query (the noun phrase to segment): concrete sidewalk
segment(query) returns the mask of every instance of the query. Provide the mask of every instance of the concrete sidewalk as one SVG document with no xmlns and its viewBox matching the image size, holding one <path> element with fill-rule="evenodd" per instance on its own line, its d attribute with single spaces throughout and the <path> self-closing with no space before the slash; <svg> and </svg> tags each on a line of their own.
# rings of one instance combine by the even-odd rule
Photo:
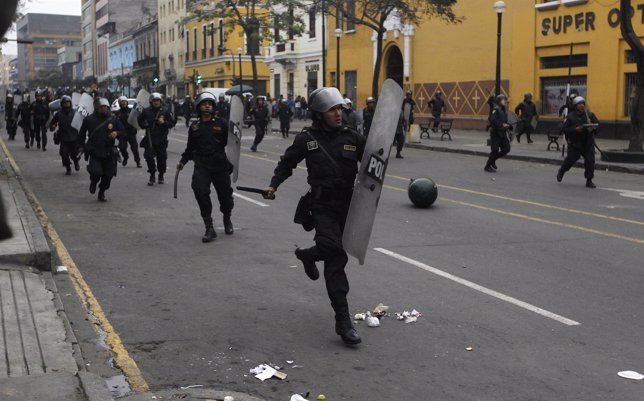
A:
<svg viewBox="0 0 644 401">
<path fill-rule="evenodd" d="M 42 228 L 29 201 L 25 183 L 21 183 L 19 170 L 14 169 L 5 150 L 4 143 L 0 143 L 0 194 L 3 198 L 9 224 L 13 232 L 13 238 L 0 242 L 0 356 L 0 390 L 0 400 L 5 401 L 112 401 L 111 396 L 103 379 L 85 371 L 79 348 L 68 321 L 51 273 L 51 252 Z"/>
<path fill-rule="evenodd" d="M 435 133 L 430 131 L 430 140 L 425 137 L 416 143 L 405 143 L 406 147 L 436 151 L 456 153 L 487 157 L 490 150 L 486 143 L 490 133 L 483 131 L 453 129 L 450 133 L 452 140 L 445 139 L 441 141 L 441 132 Z M 560 165 L 564 158 L 561 151 L 547 150 L 548 140 L 546 134 L 533 134 L 532 138 L 534 143 L 528 145 L 525 135 L 521 143 L 513 142 L 511 152 L 505 157 L 508 159 L 548 164 Z M 644 164 L 626 163 L 617 163 L 601 161 L 599 153 L 596 153 L 596 169 L 637 174 L 644 174 Z M 628 147 L 628 140 L 614 140 L 597 138 L 596 143 L 601 150 L 624 149 Z M 310 126 L 311 120 L 294 120 L 291 124 L 289 132 L 293 134 L 299 133 L 304 126 Z M 279 121 L 274 119 L 272 123 L 273 132 L 279 135 Z M 562 145 L 566 142 L 561 138 L 558 143 Z M 581 160 L 576 166 L 583 167 Z"/>
</svg>

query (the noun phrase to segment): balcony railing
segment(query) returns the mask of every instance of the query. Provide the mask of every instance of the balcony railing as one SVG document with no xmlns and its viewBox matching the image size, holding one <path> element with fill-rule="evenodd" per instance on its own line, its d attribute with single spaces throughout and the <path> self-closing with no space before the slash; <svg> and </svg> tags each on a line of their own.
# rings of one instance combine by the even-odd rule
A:
<svg viewBox="0 0 644 401">
<path fill-rule="evenodd" d="M 135 61 L 133 64 L 133 69 L 140 69 L 152 67 L 156 67 L 158 64 L 158 59 L 149 57 L 149 58 L 144 59 Z"/>
</svg>

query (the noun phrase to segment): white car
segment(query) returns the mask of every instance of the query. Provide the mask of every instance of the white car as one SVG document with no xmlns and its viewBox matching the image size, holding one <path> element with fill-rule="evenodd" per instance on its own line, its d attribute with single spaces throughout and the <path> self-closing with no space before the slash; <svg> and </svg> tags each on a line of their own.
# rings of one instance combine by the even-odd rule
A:
<svg viewBox="0 0 644 401">
<path fill-rule="evenodd" d="M 111 111 L 114 112 L 118 111 L 120 109 L 120 105 L 119 104 L 118 99 L 114 101 L 111 106 Z M 130 98 L 128 98 L 128 106 L 131 110 L 136 102 L 136 99 Z"/>
</svg>

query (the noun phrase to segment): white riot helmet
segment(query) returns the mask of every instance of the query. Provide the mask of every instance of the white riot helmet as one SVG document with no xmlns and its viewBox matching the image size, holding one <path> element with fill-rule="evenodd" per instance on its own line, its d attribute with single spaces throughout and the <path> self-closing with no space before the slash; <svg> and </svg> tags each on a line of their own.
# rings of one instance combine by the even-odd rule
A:
<svg viewBox="0 0 644 401">
<path fill-rule="evenodd" d="M 97 107 L 103 106 L 110 107 L 109 101 L 105 98 L 99 98 L 97 102 Z"/>
<path fill-rule="evenodd" d="M 117 98 L 119 105 L 121 101 L 126 101 L 129 99 L 125 96 L 120 96 L 118 99 Z"/>
<path fill-rule="evenodd" d="M 150 101 L 157 100 L 163 100 L 163 95 L 157 92 L 153 92 L 150 96 Z"/>
<path fill-rule="evenodd" d="M 351 99 L 347 98 L 344 98 L 345 104 L 348 106 L 352 105 L 352 103 Z"/>
<path fill-rule="evenodd" d="M 199 107 L 201 103 L 207 101 L 211 102 L 213 107 L 215 107 L 217 101 L 215 97 L 212 93 L 208 92 L 202 92 L 202 93 L 198 95 L 195 104 L 195 108 L 198 113 L 199 111 Z"/>
<path fill-rule="evenodd" d="M 63 95 L 60 100 L 61 107 L 65 102 L 69 102 L 71 108 L 72 103 L 72 101 L 71 97 L 67 95 Z"/>
<path fill-rule="evenodd" d="M 369 96 L 368 98 L 367 96 L 366 102 L 367 104 L 372 103 L 376 103 L 376 101 L 374 97 Z"/>
<path fill-rule="evenodd" d="M 586 102 L 584 98 L 580 96 L 578 96 L 574 98 L 572 102 L 572 105 L 575 106 L 581 103 L 583 103 L 585 104 Z"/>
<path fill-rule="evenodd" d="M 325 87 L 314 90 L 309 97 L 309 106 L 310 110 L 323 113 L 326 112 L 335 106 L 340 105 L 346 107 L 345 101 L 338 89 L 334 87 Z"/>
</svg>

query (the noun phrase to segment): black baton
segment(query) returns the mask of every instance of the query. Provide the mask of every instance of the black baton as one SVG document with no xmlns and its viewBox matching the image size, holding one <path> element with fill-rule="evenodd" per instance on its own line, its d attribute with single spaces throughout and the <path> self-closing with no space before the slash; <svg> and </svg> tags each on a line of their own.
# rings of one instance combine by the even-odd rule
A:
<svg viewBox="0 0 644 401">
<path fill-rule="evenodd" d="M 268 192 L 263 189 L 258 188 L 250 187 L 237 186 L 236 189 L 240 191 L 255 193 L 260 194 L 266 196 Z M 275 195 L 274 194 L 268 199 L 274 199 Z"/>
<path fill-rule="evenodd" d="M 177 169 L 176 174 L 175 172 L 174 183 L 174 198 L 177 199 L 177 194 L 178 182 L 179 174 L 181 170 Z"/>
</svg>

